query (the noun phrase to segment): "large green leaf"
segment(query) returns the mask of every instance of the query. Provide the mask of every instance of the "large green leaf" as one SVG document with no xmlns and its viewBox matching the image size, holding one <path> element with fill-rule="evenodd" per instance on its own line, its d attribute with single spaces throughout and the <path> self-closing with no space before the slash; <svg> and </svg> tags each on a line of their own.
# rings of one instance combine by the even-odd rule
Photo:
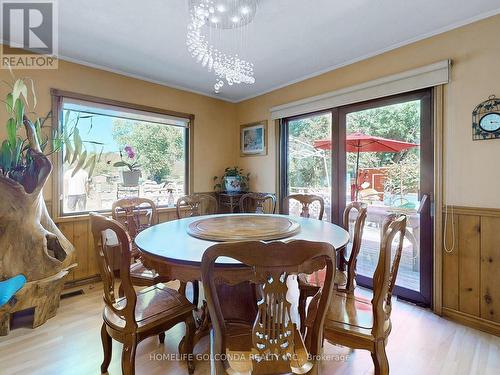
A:
<svg viewBox="0 0 500 375">
<path fill-rule="evenodd" d="M 4 140 L 0 149 L 0 167 L 3 169 L 4 173 L 9 170 L 10 170 L 11 166 L 11 148 L 9 142 L 6 140 Z"/>
<path fill-rule="evenodd" d="M 78 171 L 82 168 L 85 162 L 87 155 L 87 151 L 85 151 L 79 156 L 78 161 L 78 162 L 75 168 L 72 173 L 71 177 L 74 177 Z"/>
<path fill-rule="evenodd" d="M 14 106 L 16 119 L 18 125 L 21 126 L 23 122 L 23 117 L 25 112 L 25 108 L 24 104 L 21 99 L 17 99 Z"/>
<path fill-rule="evenodd" d="M 22 140 L 19 138 L 18 137 L 15 149 L 13 151 L 12 160 L 12 164 L 13 162 L 14 166 L 18 166 L 21 162 L 22 153 L 23 145 L 23 140 Z"/>
<path fill-rule="evenodd" d="M 12 114 L 14 107 L 13 101 L 13 97 L 12 93 L 8 93 L 6 97 L 6 105 L 7 113 Z"/>
<path fill-rule="evenodd" d="M 113 165 L 113 167 L 128 167 L 128 164 L 122 161 L 117 161 L 119 162 L 115 162 Z"/>
<path fill-rule="evenodd" d="M 13 95 L 13 102 L 14 102 L 19 98 L 23 96 L 27 102 L 27 88 L 25 82 L 21 79 L 17 79 L 15 83 L 14 83 L 12 95 Z"/>
<path fill-rule="evenodd" d="M 74 164 L 77 159 L 79 158 L 82 151 L 82 140 L 79 134 L 78 128 L 75 127 L 73 135 L 74 148 L 75 147 L 73 156 L 72 160 L 70 164 Z"/>
<path fill-rule="evenodd" d="M 16 121 L 14 118 L 9 118 L 7 122 L 7 139 L 11 147 L 15 147 L 16 141 L 17 126 Z"/>
<path fill-rule="evenodd" d="M 35 90 L 34 81 L 35 80 L 31 79 L 31 88 L 33 100 L 33 109 L 35 109 L 37 104 L 37 99 Z"/>
<path fill-rule="evenodd" d="M 93 154 L 88 160 L 84 167 L 88 172 L 88 177 L 91 178 L 93 174 L 96 165 L 97 159 L 97 155 L 95 154 Z"/>
</svg>

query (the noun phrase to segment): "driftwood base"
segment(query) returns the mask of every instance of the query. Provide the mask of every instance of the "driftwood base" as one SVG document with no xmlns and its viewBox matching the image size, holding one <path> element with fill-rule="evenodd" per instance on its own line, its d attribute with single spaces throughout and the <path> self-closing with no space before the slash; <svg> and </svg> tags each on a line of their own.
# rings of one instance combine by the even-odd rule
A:
<svg viewBox="0 0 500 375">
<path fill-rule="evenodd" d="M 69 267 L 52 276 L 39 280 L 29 282 L 16 294 L 15 299 L 12 303 L 8 303 L 0 308 L 0 336 L 4 336 L 9 333 L 10 325 L 10 315 L 16 312 L 34 308 L 33 329 L 43 324 L 49 319 L 55 316 L 59 305 L 60 297 L 64 284 L 64 279 L 69 271 Z"/>
</svg>

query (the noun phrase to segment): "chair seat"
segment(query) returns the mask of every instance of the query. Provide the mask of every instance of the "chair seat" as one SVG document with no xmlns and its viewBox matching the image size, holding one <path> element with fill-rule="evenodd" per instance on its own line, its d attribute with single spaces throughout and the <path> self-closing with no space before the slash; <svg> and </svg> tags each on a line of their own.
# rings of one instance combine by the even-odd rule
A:
<svg viewBox="0 0 500 375">
<path fill-rule="evenodd" d="M 253 374 L 286 374 L 290 373 L 299 374 L 305 374 L 311 369 L 313 365 L 308 359 L 308 354 L 301 336 L 294 324 L 294 339 L 295 345 L 293 357 L 290 361 L 281 360 L 277 361 L 275 357 L 270 356 L 268 361 L 264 360 L 260 362 L 254 360 L 258 355 L 258 351 L 253 347 L 252 338 L 252 326 L 242 323 L 226 323 L 226 342 L 227 348 L 226 353 L 229 359 L 230 370 L 227 372 L 233 374 Z"/>
<path fill-rule="evenodd" d="M 134 285 L 138 285 L 137 282 L 138 280 L 142 280 L 145 282 L 149 282 L 148 286 L 159 282 L 159 276 L 156 272 L 145 267 L 141 260 L 133 263 L 130 267 L 130 276 Z"/>
<path fill-rule="evenodd" d="M 359 297 L 351 293 L 333 291 L 332 301 L 327 311 L 324 327 L 324 331 L 350 332 L 369 337 L 372 337 L 373 319 L 373 309 L 371 301 L 365 298 Z M 311 327 L 314 321 L 314 314 L 308 314 L 306 321 L 306 326 Z M 384 325 L 384 331 L 389 334 L 391 326 L 389 318 Z"/>
<path fill-rule="evenodd" d="M 138 331 L 146 330 L 150 327 L 157 324 L 183 316 L 192 311 L 195 307 L 185 297 L 175 290 L 169 288 L 162 284 L 157 284 L 141 290 L 137 292 L 137 300 L 135 312 L 135 317 L 138 327 Z M 107 306 L 104 307 L 103 317 L 107 324 L 118 330 L 125 328 L 125 320 L 114 312 Z M 117 309 L 122 309 L 126 304 L 126 298 L 119 298 L 113 306 Z"/>
</svg>

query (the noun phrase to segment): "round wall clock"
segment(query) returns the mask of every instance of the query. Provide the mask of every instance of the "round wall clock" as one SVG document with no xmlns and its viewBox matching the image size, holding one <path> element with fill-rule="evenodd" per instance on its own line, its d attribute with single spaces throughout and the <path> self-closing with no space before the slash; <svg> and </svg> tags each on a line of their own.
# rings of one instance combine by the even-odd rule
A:
<svg viewBox="0 0 500 375">
<path fill-rule="evenodd" d="M 472 126 L 473 132 L 473 140 L 500 139 L 500 99 L 492 95 L 485 101 L 479 104 L 474 110 L 472 114 L 473 116 Z"/>
<path fill-rule="evenodd" d="M 495 132 L 499 130 L 500 128 L 500 113 L 496 113 L 494 112 L 483 116 L 480 120 L 479 125 L 482 130 L 489 132 Z"/>
</svg>

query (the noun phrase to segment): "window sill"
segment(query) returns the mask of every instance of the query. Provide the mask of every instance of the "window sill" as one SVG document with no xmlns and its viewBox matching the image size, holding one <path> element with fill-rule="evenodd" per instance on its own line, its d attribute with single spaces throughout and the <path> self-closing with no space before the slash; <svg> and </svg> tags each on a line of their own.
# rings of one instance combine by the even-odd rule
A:
<svg viewBox="0 0 500 375">
<path fill-rule="evenodd" d="M 59 223 L 78 221 L 84 221 L 89 220 L 90 216 L 89 215 L 90 211 L 85 213 L 72 215 L 66 215 L 52 218 L 56 224 Z M 158 207 L 157 210 L 158 214 L 165 213 L 176 212 L 176 207 Z M 105 216 L 111 216 L 111 210 L 107 211 L 104 211 L 99 213 Z"/>
</svg>

